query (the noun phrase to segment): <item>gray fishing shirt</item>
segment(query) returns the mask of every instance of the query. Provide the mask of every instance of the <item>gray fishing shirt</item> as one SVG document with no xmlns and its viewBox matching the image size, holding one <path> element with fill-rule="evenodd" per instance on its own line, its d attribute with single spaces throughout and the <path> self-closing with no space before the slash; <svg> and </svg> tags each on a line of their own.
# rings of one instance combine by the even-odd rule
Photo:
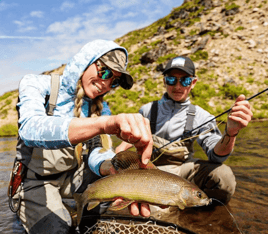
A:
<svg viewBox="0 0 268 234">
<path fill-rule="evenodd" d="M 184 102 L 180 103 L 170 99 L 166 92 L 158 103 L 157 119 L 156 126 L 156 130 L 155 135 L 156 135 L 170 141 L 180 140 L 183 134 L 186 125 L 187 113 L 189 109 L 190 101 L 190 97 Z M 195 139 L 198 143 L 201 146 L 208 157 L 209 160 L 218 163 L 222 163 L 227 159 L 229 155 L 223 156 L 219 156 L 215 154 L 213 149 L 220 139 L 221 139 L 222 135 L 220 131 L 216 125 L 216 121 L 214 120 L 197 129 L 192 133 L 192 136 L 197 136 L 191 139 L 192 145 Z M 194 120 L 193 125 L 193 129 L 210 120 L 215 117 L 200 107 L 196 105 L 196 111 Z M 139 112 L 145 117 L 149 119 L 151 118 L 151 112 L 152 102 L 142 106 Z M 205 131 L 212 129 L 211 131 L 207 132 Z M 192 157 L 192 153 L 188 156 Z"/>
</svg>

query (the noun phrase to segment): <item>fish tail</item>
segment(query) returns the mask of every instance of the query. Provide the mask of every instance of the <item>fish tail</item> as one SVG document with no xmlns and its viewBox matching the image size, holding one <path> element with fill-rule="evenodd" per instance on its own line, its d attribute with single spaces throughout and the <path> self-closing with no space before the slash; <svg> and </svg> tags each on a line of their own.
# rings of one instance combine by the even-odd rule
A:
<svg viewBox="0 0 268 234">
<path fill-rule="evenodd" d="M 73 196 L 76 202 L 77 206 L 77 225 L 79 225 L 81 221 L 83 209 L 84 205 L 83 206 L 82 194 L 74 193 Z"/>
</svg>

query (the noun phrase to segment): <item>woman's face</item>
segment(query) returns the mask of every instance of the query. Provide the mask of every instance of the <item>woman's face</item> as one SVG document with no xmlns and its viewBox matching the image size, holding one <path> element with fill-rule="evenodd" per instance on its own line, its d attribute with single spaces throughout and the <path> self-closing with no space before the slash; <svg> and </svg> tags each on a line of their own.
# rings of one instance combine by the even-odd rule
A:
<svg viewBox="0 0 268 234">
<path fill-rule="evenodd" d="M 86 96 L 92 99 L 95 99 L 96 97 L 101 95 L 111 90 L 111 84 L 114 79 L 114 77 L 110 79 L 105 80 L 101 78 L 98 74 L 98 67 L 95 62 L 88 67 L 82 76 L 82 85 L 84 89 Z M 115 77 L 120 77 L 121 75 L 121 73 L 113 70 L 112 71 Z"/>
<path fill-rule="evenodd" d="M 192 89 L 193 89 L 197 80 L 198 79 L 193 79 L 193 80 L 190 86 L 184 87 L 183 87 L 179 81 L 173 86 L 170 85 L 164 84 L 166 85 L 166 90 L 170 98 L 174 100 L 174 101 L 183 102 L 186 100 L 191 90 Z M 178 78 L 178 79 L 182 77 L 189 76 L 187 73 L 181 70 L 176 69 L 172 69 L 168 74 L 168 76 L 173 76 Z M 164 78 L 164 83 L 165 83 L 165 79 Z"/>
</svg>

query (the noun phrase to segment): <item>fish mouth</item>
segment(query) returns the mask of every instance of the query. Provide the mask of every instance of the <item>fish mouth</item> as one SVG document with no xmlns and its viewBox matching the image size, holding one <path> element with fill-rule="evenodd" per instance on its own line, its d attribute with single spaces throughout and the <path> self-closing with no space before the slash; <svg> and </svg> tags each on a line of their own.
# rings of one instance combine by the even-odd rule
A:
<svg viewBox="0 0 268 234">
<path fill-rule="evenodd" d="M 204 198 L 206 199 L 202 199 L 200 203 L 201 204 L 199 204 L 194 207 L 201 207 L 205 205 L 207 206 L 211 204 L 212 204 L 212 199 Z"/>
</svg>

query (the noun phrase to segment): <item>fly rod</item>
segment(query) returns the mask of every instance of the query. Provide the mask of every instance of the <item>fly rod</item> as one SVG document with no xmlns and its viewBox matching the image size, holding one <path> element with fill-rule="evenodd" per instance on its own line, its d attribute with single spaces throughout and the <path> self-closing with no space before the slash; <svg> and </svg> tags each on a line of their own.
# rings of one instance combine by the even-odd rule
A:
<svg viewBox="0 0 268 234">
<path fill-rule="evenodd" d="M 231 112 L 232 107 L 222 113 L 216 116 L 210 120 L 209 120 L 206 122 L 202 124 L 188 132 L 187 133 L 187 134 L 191 134 L 192 132 L 208 123 L 221 116 L 229 112 L 230 110 Z M 268 88 L 267 88 L 262 91 L 254 95 L 247 99 L 246 100 L 248 101 L 258 96 L 268 90 Z M 184 135 L 179 136 L 176 140 L 171 141 L 168 143 L 164 145 L 157 149 L 158 150 L 159 150 L 164 147 L 176 141 L 182 137 Z"/>
</svg>

